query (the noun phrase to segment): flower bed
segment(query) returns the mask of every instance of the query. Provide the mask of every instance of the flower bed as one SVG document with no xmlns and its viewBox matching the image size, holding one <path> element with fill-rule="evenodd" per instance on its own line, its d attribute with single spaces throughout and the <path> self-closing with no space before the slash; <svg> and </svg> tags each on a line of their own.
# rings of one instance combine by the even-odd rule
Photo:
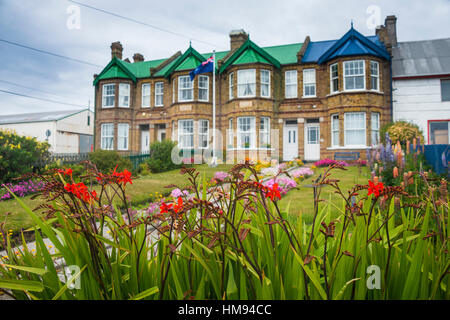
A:
<svg viewBox="0 0 450 320">
<path fill-rule="evenodd" d="M 0 201 L 4 201 L 6 200 L 13 199 L 13 195 L 5 188 L 6 187 L 12 191 L 15 195 L 21 197 L 38 192 L 44 187 L 45 183 L 41 181 L 37 180 L 33 180 L 29 179 L 31 180 L 22 181 L 15 184 L 11 183 L 7 183 L 2 185 L 3 186 L 0 190 Z"/>
</svg>

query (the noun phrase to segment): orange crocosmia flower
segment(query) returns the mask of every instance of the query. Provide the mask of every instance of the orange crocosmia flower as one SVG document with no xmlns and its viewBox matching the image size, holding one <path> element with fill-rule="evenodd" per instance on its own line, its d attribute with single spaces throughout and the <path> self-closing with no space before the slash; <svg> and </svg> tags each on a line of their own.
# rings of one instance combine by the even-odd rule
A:
<svg viewBox="0 0 450 320">
<path fill-rule="evenodd" d="M 176 213 L 177 213 L 182 210 L 183 204 L 183 199 L 180 197 L 178 197 L 177 202 L 178 203 L 174 204 L 173 208 L 175 212 Z"/>
<path fill-rule="evenodd" d="M 279 201 L 281 199 L 281 195 L 280 192 L 278 188 L 278 184 L 276 183 L 274 183 L 272 187 L 272 189 L 268 188 L 267 187 L 266 197 L 267 199 L 269 197 L 273 202 L 277 197 Z"/>
<path fill-rule="evenodd" d="M 172 210 L 173 204 L 168 204 L 164 202 L 160 205 L 160 212 L 161 214 L 168 213 L 168 212 L 171 208 Z"/>
</svg>

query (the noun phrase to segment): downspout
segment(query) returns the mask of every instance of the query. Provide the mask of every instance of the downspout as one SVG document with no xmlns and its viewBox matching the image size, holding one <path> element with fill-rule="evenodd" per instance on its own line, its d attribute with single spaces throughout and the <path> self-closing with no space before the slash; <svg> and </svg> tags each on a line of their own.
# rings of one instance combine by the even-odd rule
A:
<svg viewBox="0 0 450 320">
<path fill-rule="evenodd" d="M 390 108 L 391 118 L 391 122 L 394 122 L 393 99 L 393 83 L 392 66 L 392 55 L 389 63 L 390 71 Z"/>
<path fill-rule="evenodd" d="M 97 126 L 96 117 L 97 95 L 98 85 L 95 85 L 94 100 L 94 120 L 93 137 L 93 151 L 95 151 L 96 141 L 96 124 Z"/>
</svg>

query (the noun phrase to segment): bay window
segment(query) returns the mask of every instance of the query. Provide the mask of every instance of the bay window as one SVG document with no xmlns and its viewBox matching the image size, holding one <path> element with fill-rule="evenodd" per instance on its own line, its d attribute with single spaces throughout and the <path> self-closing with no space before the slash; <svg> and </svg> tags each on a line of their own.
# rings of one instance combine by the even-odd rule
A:
<svg viewBox="0 0 450 320">
<path fill-rule="evenodd" d="M 270 148 L 270 118 L 268 117 L 261 117 L 260 120 L 260 126 L 259 135 L 260 139 L 259 144 L 260 148 Z"/>
<path fill-rule="evenodd" d="M 117 145 L 118 150 L 128 150 L 128 144 L 129 128 L 129 124 L 125 123 L 119 123 L 118 126 L 118 147 Z"/>
<path fill-rule="evenodd" d="M 372 113 L 371 116 L 371 144 L 374 145 L 378 145 L 380 141 L 380 114 L 378 113 Z"/>
<path fill-rule="evenodd" d="M 239 70 L 237 74 L 238 79 L 238 98 L 247 97 L 254 97 L 256 94 L 256 73 L 255 69 L 249 69 L 245 70 Z"/>
<path fill-rule="evenodd" d="M 199 120 L 198 133 L 198 146 L 200 149 L 204 149 L 208 148 L 209 128 L 209 121 L 207 120 Z"/>
<path fill-rule="evenodd" d="M 236 119 L 238 119 L 237 142 L 239 149 L 248 149 L 255 148 L 256 143 L 255 122 L 255 117 L 240 117 Z"/>
<path fill-rule="evenodd" d="M 285 72 L 285 98 L 297 98 L 297 71 L 295 70 L 290 70 Z"/>
<path fill-rule="evenodd" d="M 179 148 L 188 149 L 190 149 L 194 147 L 194 121 L 192 120 L 179 120 L 178 123 L 178 140 Z"/>
<path fill-rule="evenodd" d="M 150 96 L 151 98 L 150 89 L 150 84 L 146 83 L 148 84 L 142 84 L 142 101 L 141 106 L 142 108 L 149 107 L 150 107 Z"/>
<path fill-rule="evenodd" d="M 304 70 L 303 71 L 303 97 L 315 97 L 316 95 L 316 70 L 314 69 L 306 69 Z"/>
<path fill-rule="evenodd" d="M 366 147 L 366 124 L 365 113 L 361 112 L 352 112 L 350 113 L 344 113 L 344 134 L 345 146 L 358 147 Z"/>
<path fill-rule="evenodd" d="M 377 91 L 379 91 L 379 63 L 375 61 L 370 61 L 370 77 L 371 89 Z"/>
<path fill-rule="evenodd" d="M 229 78 L 229 98 L 230 100 L 234 98 L 234 73 L 232 73 L 234 72 L 230 73 Z"/>
<path fill-rule="evenodd" d="M 260 83 L 261 81 L 261 97 L 270 97 L 270 71 L 268 70 L 261 70 L 260 74 L 261 78 Z"/>
<path fill-rule="evenodd" d="M 349 91 L 354 90 L 365 90 L 365 62 L 362 60 L 357 60 L 353 61 L 344 61 L 344 89 Z"/>
<path fill-rule="evenodd" d="M 198 87 L 199 92 L 198 93 L 199 95 L 198 100 L 201 101 L 209 101 L 209 78 L 208 76 L 200 75 L 198 78 Z"/>
<path fill-rule="evenodd" d="M 164 83 L 162 82 L 156 82 L 155 85 L 155 106 L 163 106 L 163 101 Z"/>
<path fill-rule="evenodd" d="M 105 108 L 109 108 L 114 107 L 115 103 L 115 84 L 105 84 L 103 85 L 102 96 L 102 107 Z"/>
<path fill-rule="evenodd" d="M 104 150 L 113 150 L 114 146 L 114 124 L 112 123 L 105 123 L 101 125 L 101 149 Z"/>
<path fill-rule="evenodd" d="M 234 146 L 234 139 L 233 122 L 233 118 L 230 118 L 229 120 L 228 137 L 228 146 L 229 148 L 233 148 Z"/>
<path fill-rule="evenodd" d="M 339 145 L 339 115 L 337 114 L 335 114 L 331 116 L 331 146 L 334 147 L 340 146 Z"/>
<path fill-rule="evenodd" d="M 130 86 L 129 84 L 121 83 L 119 85 L 119 107 L 123 107 L 128 108 L 130 107 Z"/>
<path fill-rule="evenodd" d="M 338 65 L 337 63 L 330 66 L 330 93 L 334 93 L 339 91 L 339 80 Z"/>
<path fill-rule="evenodd" d="M 181 76 L 179 77 L 178 78 L 178 100 L 179 102 L 192 101 L 193 99 L 193 81 L 191 81 L 190 76 Z"/>
</svg>

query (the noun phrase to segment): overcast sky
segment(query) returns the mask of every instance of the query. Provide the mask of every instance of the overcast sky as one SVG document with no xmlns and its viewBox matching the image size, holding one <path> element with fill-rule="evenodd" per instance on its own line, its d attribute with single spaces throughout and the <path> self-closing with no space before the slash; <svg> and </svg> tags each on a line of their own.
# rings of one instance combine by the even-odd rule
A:
<svg viewBox="0 0 450 320">
<path fill-rule="evenodd" d="M 78 2 L 143 22 L 171 32 L 165 32 L 97 11 L 66 0 L 0 0 L 0 39 L 84 61 L 98 66 L 83 64 L 36 52 L 0 41 L 0 89 L 21 94 L 78 105 L 81 107 L 41 101 L 0 92 L 0 115 L 20 113 L 76 109 L 93 104 L 94 90 L 92 83 L 94 73 L 99 73 L 110 60 L 110 43 L 119 40 L 124 47 L 123 58 L 131 58 L 137 52 L 143 54 L 146 60 L 165 58 L 180 50 L 186 50 L 191 38 L 193 47 L 202 53 L 229 49 L 229 30 L 241 28 L 250 33 L 251 39 L 260 46 L 267 46 L 302 42 L 308 34 L 312 41 L 338 39 L 349 29 L 352 19 L 356 29 L 367 36 L 375 34 L 373 27 L 378 16 L 381 24 L 387 15 L 397 15 L 398 41 L 409 41 L 450 37 L 450 0 L 370 0 L 227 0 L 223 1 L 165 0 L 76 0 Z M 78 21 L 71 6 L 78 7 L 80 14 Z"/>
</svg>

